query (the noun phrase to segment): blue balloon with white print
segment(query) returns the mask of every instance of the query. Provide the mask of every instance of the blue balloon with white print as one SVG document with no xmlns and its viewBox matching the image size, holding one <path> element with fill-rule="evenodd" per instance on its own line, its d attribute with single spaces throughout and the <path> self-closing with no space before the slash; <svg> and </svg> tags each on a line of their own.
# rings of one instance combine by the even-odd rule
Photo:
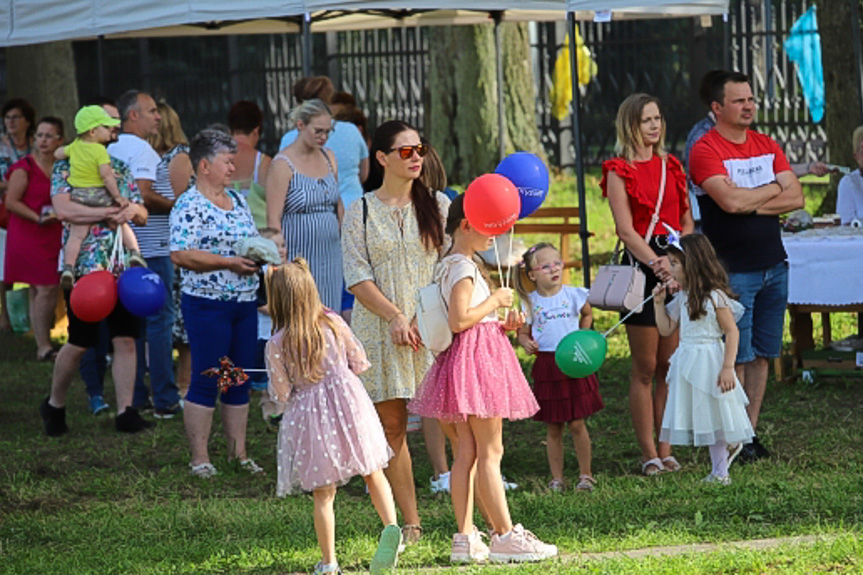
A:
<svg viewBox="0 0 863 575">
<path fill-rule="evenodd" d="M 117 287 L 119 299 L 125 308 L 132 314 L 144 317 L 154 315 L 159 312 L 164 305 L 167 298 L 167 288 L 158 274 L 145 267 L 132 267 L 125 270 L 120 276 Z"/>
<path fill-rule="evenodd" d="M 547 196 L 550 186 L 548 169 L 542 159 L 533 153 L 525 152 L 516 152 L 508 156 L 500 162 L 494 172 L 505 177 L 513 183 L 517 189 L 521 200 L 519 219 L 526 217 L 538 209 Z"/>
</svg>

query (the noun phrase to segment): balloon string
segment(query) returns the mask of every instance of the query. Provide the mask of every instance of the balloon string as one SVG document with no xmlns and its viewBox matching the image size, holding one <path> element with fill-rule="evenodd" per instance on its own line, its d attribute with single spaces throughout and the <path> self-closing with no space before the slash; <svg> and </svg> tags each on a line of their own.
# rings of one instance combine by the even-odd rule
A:
<svg viewBox="0 0 863 575">
<path fill-rule="evenodd" d="M 501 262 L 497 244 L 497 238 L 495 237 L 493 241 L 496 259 L 499 277 L 501 279 L 502 287 L 507 288 L 504 275 L 502 273 Z"/>
<path fill-rule="evenodd" d="M 509 245 L 508 256 L 509 260 L 507 268 L 507 284 L 508 286 L 512 285 L 512 281 L 511 273 L 513 264 L 512 260 L 513 248 L 513 244 L 514 232 L 512 227 L 509 233 Z"/>
<path fill-rule="evenodd" d="M 603 337 L 607 337 L 610 332 L 614 331 L 618 327 L 627 319 L 634 314 L 640 311 L 640 308 L 645 304 L 654 298 L 654 294 L 652 294 L 638 305 L 613 326 L 609 329 L 603 333 Z"/>
</svg>

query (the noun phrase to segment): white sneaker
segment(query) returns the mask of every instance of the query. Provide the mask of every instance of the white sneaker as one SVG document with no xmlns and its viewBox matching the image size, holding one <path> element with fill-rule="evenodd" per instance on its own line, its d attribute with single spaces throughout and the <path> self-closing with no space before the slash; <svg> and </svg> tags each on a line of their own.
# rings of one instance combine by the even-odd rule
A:
<svg viewBox="0 0 863 575">
<path fill-rule="evenodd" d="M 500 563 L 521 562 L 537 562 L 557 556 L 558 550 L 555 545 L 546 544 L 539 540 L 532 532 L 525 530 L 521 524 L 517 524 L 509 533 L 502 535 L 495 534 L 492 538 L 490 553 L 491 561 Z"/>
<path fill-rule="evenodd" d="M 193 475 L 204 478 L 210 478 L 217 475 L 217 470 L 211 463 L 207 462 L 196 465 L 190 464 L 190 473 Z"/>
<path fill-rule="evenodd" d="M 482 540 L 483 534 L 474 527 L 474 531 L 469 535 L 458 533 L 453 535 L 451 555 L 450 561 L 453 563 L 485 562 L 489 556 L 489 549 Z"/>
<path fill-rule="evenodd" d="M 450 472 L 440 474 L 436 480 L 434 477 L 430 478 L 430 486 L 432 494 L 443 493 L 450 493 Z"/>
<path fill-rule="evenodd" d="M 711 473 L 702 480 L 702 482 L 710 484 L 718 484 L 726 486 L 731 485 L 732 482 L 730 476 L 718 476 Z"/>
<path fill-rule="evenodd" d="M 506 477 L 502 475 L 502 481 L 504 490 L 507 491 L 518 489 L 519 485 L 516 483 L 507 481 Z"/>
</svg>

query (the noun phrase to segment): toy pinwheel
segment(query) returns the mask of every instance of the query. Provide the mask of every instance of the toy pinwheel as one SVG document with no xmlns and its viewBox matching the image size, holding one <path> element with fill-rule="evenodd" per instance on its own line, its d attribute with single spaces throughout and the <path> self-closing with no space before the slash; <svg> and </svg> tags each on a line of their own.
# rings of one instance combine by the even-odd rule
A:
<svg viewBox="0 0 863 575">
<path fill-rule="evenodd" d="M 233 386 L 239 386 L 248 380 L 249 376 L 245 372 L 243 368 L 234 365 L 232 361 L 229 357 L 225 356 L 220 359 L 220 363 L 219 367 L 208 368 L 201 373 L 209 377 L 218 377 L 217 384 L 220 392 L 223 393 L 229 388 Z"/>
</svg>

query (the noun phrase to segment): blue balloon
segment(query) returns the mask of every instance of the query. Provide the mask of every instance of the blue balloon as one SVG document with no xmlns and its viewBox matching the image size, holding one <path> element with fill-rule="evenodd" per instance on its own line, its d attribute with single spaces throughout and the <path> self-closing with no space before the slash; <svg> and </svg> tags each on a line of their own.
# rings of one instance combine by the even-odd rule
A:
<svg viewBox="0 0 863 575">
<path fill-rule="evenodd" d="M 164 305 L 167 295 L 166 287 L 158 274 L 147 268 L 141 267 L 132 267 L 125 270 L 120 276 L 117 286 L 119 299 L 125 308 L 131 313 L 138 316 L 150 316 L 156 314 Z"/>
<path fill-rule="evenodd" d="M 516 152 L 506 157 L 497 167 L 494 172 L 509 179 L 517 188 L 521 201 L 521 206 L 519 218 L 523 218 L 534 212 L 544 201 L 549 190 L 549 172 L 543 161 L 537 155 L 527 152 Z"/>
</svg>

